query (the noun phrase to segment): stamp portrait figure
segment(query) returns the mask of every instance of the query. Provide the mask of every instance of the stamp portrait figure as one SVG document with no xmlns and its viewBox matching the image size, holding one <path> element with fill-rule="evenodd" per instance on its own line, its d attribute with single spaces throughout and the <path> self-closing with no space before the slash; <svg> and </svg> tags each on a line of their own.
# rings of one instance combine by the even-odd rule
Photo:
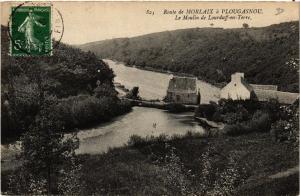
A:
<svg viewBox="0 0 300 196">
<path fill-rule="evenodd" d="M 46 26 L 42 24 L 37 20 L 40 18 L 40 17 L 36 15 L 31 11 L 33 10 L 29 10 L 28 16 L 27 16 L 22 24 L 18 27 L 18 31 L 21 32 L 25 33 L 25 48 L 30 52 L 33 48 L 33 50 L 37 50 L 40 52 L 42 49 L 42 45 L 43 45 L 41 41 L 35 37 L 35 26 L 44 27 Z"/>
</svg>

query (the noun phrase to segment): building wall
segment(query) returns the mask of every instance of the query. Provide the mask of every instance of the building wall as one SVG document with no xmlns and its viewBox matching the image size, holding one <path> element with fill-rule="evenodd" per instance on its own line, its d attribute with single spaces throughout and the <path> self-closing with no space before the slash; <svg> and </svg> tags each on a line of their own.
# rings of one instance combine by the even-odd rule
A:
<svg viewBox="0 0 300 196">
<path fill-rule="evenodd" d="M 229 83 L 222 89 L 221 90 L 220 97 L 226 99 L 239 100 L 243 100 L 250 99 L 251 97 L 251 91 L 248 90 L 242 83 L 238 82 L 233 82 L 233 81 Z"/>
<path fill-rule="evenodd" d="M 255 89 L 254 91 L 256 96 L 259 101 L 268 101 L 271 99 L 277 99 L 279 103 L 286 104 L 291 104 L 295 102 L 299 95 L 298 93 L 294 93 L 278 91 L 268 90 Z"/>
<path fill-rule="evenodd" d="M 278 90 L 278 86 L 276 85 L 264 85 L 254 84 L 250 84 L 253 88 L 254 89 L 268 90 L 272 90 L 277 91 Z"/>
<path fill-rule="evenodd" d="M 172 102 L 186 104 L 197 104 L 199 103 L 198 99 L 198 95 L 197 93 L 193 93 L 177 92 L 173 92 L 169 91 L 168 90 L 166 99 L 167 97 L 168 102 Z"/>
</svg>

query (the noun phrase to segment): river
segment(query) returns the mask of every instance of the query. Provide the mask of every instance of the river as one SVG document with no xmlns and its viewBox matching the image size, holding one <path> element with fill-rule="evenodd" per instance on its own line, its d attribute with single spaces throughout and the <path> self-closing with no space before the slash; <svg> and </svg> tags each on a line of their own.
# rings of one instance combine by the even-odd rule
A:
<svg viewBox="0 0 300 196">
<path fill-rule="evenodd" d="M 203 128 L 194 121 L 192 112 L 187 112 L 179 114 L 174 114 L 161 110 L 152 108 L 134 107 L 130 113 L 123 115 L 112 120 L 112 121 L 91 129 L 83 130 L 79 131 L 78 136 L 80 140 L 80 146 L 76 153 L 85 153 L 94 154 L 104 152 L 113 147 L 118 147 L 127 143 L 131 135 L 138 135 L 143 136 L 152 135 L 157 136 L 161 134 L 171 135 L 178 134 L 184 134 L 188 131 L 203 133 Z M 135 86 L 138 86 L 140 91 L 140 96 L 147 99 L 162 99 L 166 94 L 168 83 L 172 75 L 138 69 L 133 67 L 128 67 L 121 63 L 117 63 L 110 60 L 104 60 L 113 70 L 116 76 L 114 81 L 123 84 L 126 88 L 130 89 Z M 208 103 L 210 100 L 217 101 L 219 96 L 219 89 L 205 82 L 198 80 L 197 85 L 200 90 L 201 98 L 201 103 Z"/>
<path fill-rule="evenodd" d="M 85 129 L 79 131 L 78 136 L 80 140 L 80 145 L 76 153 L 81 154 L 85 153 L 94 154 L 106 152 L 110 148 L 119 147 L 127 143 L 131 135 L 147 136 L 152 135 L 157 136 L 161 134 L 171 135 L 178 134 L 184 134 L 188 131 L 203 133 L 203 128 L 194 121 L 192 112 L 188 112 L 177 114 L 173 114 L 159 109 L 139 107 L 133 107 L 132 111 L 124 115 L 115 118 L 108 122 L 93 128 Z M 121 63 L 117 63 L 110 60 L 104 60 L 113 70 L 116 76 L 114 81 L 122 84 L 129 89 L 135 86 L 139 86 L 140 96 L 147 99 L 161 99 L 165 96 L 167 88 L 171 75 L 138 69 L 133 67 L 128 67 Z M 205 82 L 198 80 L 197 85 L 200 90 L 201 98 L 201 103 L 208 103 L 210 100 L 217 101 L 219 96 L 219 89 Z M 2 160 L 7 160 L 2 163 L 10 165 L 9 157 L 19 151 L 19 145 L 13 144 L 6 146 L 1 146 L 2 156 Z"/>
</svg>

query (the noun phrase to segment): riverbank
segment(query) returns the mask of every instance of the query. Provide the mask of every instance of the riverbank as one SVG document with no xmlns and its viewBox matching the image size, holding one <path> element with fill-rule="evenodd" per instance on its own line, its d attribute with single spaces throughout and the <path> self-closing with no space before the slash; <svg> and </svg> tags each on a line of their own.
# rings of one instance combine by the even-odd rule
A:
<svg viewBox="0 0 300 196">
<path fill-rule="evenodd" d="M 119 99 L 115 96 L 100 96 L 100 97 L 88 95 L 79 95 L 75 96 L 68 96 L 70 97 L 55 100 L 51 106 L 53 110 L 53 112 L 57 114 L 57 119 L 61 122 L 63 127 L 61 131 L 65 133 L 76 132 L 80 129 L 89 128 L 94 127 L 103 123 L 108 122 L 115 117 L 120 116 L 127 113 L 131 111 L 132 107 L 128 101 Z M 1 144 L 10 144 L 15 142 L 19 140 L 23 133 L 28 130 L 23 131 L 8 133 L 3 134 L 1 140 Z"/>
</svg>

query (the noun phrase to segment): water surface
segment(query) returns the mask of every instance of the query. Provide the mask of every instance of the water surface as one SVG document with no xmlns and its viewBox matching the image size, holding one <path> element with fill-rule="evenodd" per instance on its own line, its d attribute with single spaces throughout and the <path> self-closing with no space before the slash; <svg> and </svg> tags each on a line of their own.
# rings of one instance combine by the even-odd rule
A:
<svg viewBox="0 0 300 196">
<path fill-rule="evenodd" d="M 203 128 L 194 121 L 193 112 L 174 114 L 159 109 L 139 107 L 134 107 L 132 112 L 113 119 L 111 122 L 106 123 L 94 128 L 79 131 L 78 136 L 80 140 L 80 146 L 77 152 L 80 153 L 88 153 L 92 154 L 104 152 L 111 147 L 118 147 L 127 143 L 131 135 L 148 136 L 152 135 L 157 136 L 161 134 L 172 135 L 177 134 L 181 135 L 186 133 L 188 131 L 203 133 Z M 113 70 L 116 75 L 115 82 L 119 82 L 129 89 L 135 86 L 139 86 L 140 96 L 147 99 L 161 99 L 165 96 L 169 80 L 172 76 L 169 74 L 160 73 L 138 69 L 133 67 L 128 67 L 121 63 L 117 63 L 110 60 L 104 60 Z M 198 80 L 197 85 L 200 90 L 201 98 L 201 103 L 208 103 L 210 100 L 217 101 L 219 96 L 219 89 L 205 82 Z"/>
<path fill-rule="evenodd" d="M 132 67 L 128 67 L 121 63 L 119 63 L 109 60 L 104 60 L 113 70 L 116 75 L 115 82 L 118 82 L 122 84 L 126 87 L 130 89 L 135 86 L 139 86 L 140 96 L 147 99 L 163 99 L 166 94 L 167 89 L 169 81 L 172 77 L 172 74 L 160 73 L 151 71 L 143 70 Z M 210 84 L 200 80 L 197 80 L 197 87 L 200 91 L 201 97 L 201 103 L 209 103 L 209 101 L 218 101 L 220 94 L 220 89 Z"/>
<path fill-rule="evenodd" d="M 179 135 L 184 134 L 189 131 L 203 133 L 203 128 L 197 124 L 193 119 L 193 113 L 189 112 L 178 114 L 172 114 L 165 111 L 153 108 L 134 107 L 132 112 L 121 116 L 114 119 L 110 122 L 106 123 L 94 128 L 80 131 L 78 134 L 80 141 L 80 148 L 76 151 L 79 153 L 87 153 L 94 154 L 107 151 L 111 147 L 118 147 L 126 144 L 129 139 L 131 135 L 135 135 L 144 136 L 150 135 L 157 136 L 161 134 L 172 135 L 177 134 Z"/>
</svg>

